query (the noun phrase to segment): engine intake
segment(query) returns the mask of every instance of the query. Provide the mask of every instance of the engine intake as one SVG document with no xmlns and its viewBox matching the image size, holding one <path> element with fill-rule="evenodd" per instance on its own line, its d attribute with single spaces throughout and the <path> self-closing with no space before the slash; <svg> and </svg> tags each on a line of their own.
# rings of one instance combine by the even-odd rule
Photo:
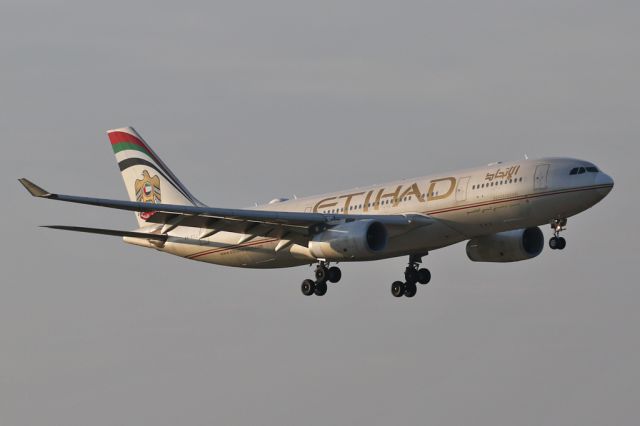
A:
<svg viewBox="0 0 640 426">
<path fill-rule="evenodd" d="M 338 225 L 323 232 L 315 236 L 309 243 L 309 251 L 316 258 L 329 260 L 362 259 L 366 259 L 385 249 L 387 245 L 388 236 L 386 228 L 382 223 L 372 220 L 358 220 Z"/>
<path fill-rule="evenodd" d="M 466 249 L 467 254 L 470 260 L 478 262 L 512 262 L 530 259 L 536 257 L 542 252 L 544 245 L 544 237 L 542 231 L 537 227 L 528 228 L 502 232 L 490 235 L 472 238 L 467 244 Z"/>
</svg>

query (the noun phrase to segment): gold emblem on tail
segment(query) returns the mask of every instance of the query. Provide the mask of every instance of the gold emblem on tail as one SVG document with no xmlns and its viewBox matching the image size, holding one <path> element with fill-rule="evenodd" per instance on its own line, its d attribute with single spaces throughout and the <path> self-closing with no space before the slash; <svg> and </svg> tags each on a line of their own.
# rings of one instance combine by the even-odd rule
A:
<svg viewBox="0 0 640 426">
<path fill-rule="evenodd" d="M 147 170 L 143 171 L 142 179 L 136 179 L 134 184 L 137 202 L 152 203 L 156 204 L 161 202 L 160 179 L 157 175 L 152 177 L 149 174 Z M 142 219 L 146 220 L 153 215 L 154 212 L 140 212 L 139 214 Z"/>
</svg>

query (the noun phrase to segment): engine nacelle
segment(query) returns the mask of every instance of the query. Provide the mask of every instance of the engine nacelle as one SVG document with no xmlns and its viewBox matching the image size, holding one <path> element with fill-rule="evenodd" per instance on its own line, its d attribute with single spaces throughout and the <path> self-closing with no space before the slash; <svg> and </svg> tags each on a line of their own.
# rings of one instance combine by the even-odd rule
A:
<svg viewBox="0 0 640 426">
<path fill-rule="evenodd" d="M 386 228 L 382 223 L 372 220 L 357 220 L 335 226 L 315 236 L 309 243 L 309 251 L 316 258 L 328 260 L 341 260 L 359 258 L 365 259 L 386 248 L 388 237 Z"/>
<path fill-rule="evenodd" d="M 536 257 L 542 252 L 544 245 L 544 237 L 542 231 L 537 227 L 507 231 L 485 236 L 473 238 L 467 243 L 466 250 L 468 256 L 472 261 L 483 262 L 512 262 L 530 259 Z"/>
</svg>

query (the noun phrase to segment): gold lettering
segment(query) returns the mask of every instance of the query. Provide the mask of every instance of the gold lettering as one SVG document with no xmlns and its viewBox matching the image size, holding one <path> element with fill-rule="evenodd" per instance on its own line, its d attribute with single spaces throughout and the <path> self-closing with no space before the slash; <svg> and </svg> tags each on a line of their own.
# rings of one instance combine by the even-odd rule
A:
<svg viewBox="0 0 640 426">
<path fill-rule="evenodd" d="M 432 200 L 443 199 L 449 197 L 454 191 L 456 184 L 456 179 L 453 177 L 448 177 L 444 178 L 436 179 L 431 181 L 427 195 L 428 200 Z M 450 185 L 448 190 L 443 194 L 435 195 L 435 187 L 438 182 L 443 182 L 448 181 Z"/>
<path fill-rule="evenodd" d="M 382 198 L 392 198 L 392 204 L 394 204 L 395 205 L 398 201 L 398 196 L 402 187 L 402 185 L 399 185 L 394 192 L 388 193 L 382 195 Z"/>
<path fill-rule="evenodd" d="M 373 204 L 374 210 L 378 210 L 379 209 L 380 201 L 383 191 L 384 193 L 384 188 L 380 188 L 382 189 L 379 189 L 375 200 Z"/>
<path fill-rule="evenodd" d="M 349 208 L 351 201 L 354 196 L 356 196 L 364 194 L 364 192 L 359 192 L 357 193 L 348 194 L 344 195 L 342 195 L 338 198 L 346 198 L 344 206 L 344 211 L 347 212 Z"/>
<path fill-rule="evenodd" d="M 317 202 L 313 209 L 313 213 L 317 213 L 319 209 L 323 209 L 333 207 L 337 205 L 337 202 L 333 202 L 329 203 L 329 201 L 334 200 L 337 198 L 335 197 L 329 197 L 331 198 L 326 198 L 321 200 Z"/>
<path fill-rule="evenodd" d="M 424 198 L 419 188 L 417 183 L 413 183 L 412 185 L 403 191 L 394 204 L 394 207 L 398 205 L 401 200 L 405 199 L 403 198 L 412 194 L 421 202 L 424 202 Z"/>
<path fill-rule="evenodd" d="M 365 197 L 363 211 L 366 212 L 369 210 L 369 204 L 371 197 L 372 193 L 373 195 L 373 190 L 370 190 Z"/>
<path fill-rule="evenodd" d="M 512 179 L 516 175 L 517 175 L 520 168 L 520 165 L 515 166 L 511 166 L 505 170 L 500 169 L 502 168 L 497 169 L 494 173 L 488 172 L 485 177 L 485 180 L 492 181 L 495 179 Z"/>
</svg>

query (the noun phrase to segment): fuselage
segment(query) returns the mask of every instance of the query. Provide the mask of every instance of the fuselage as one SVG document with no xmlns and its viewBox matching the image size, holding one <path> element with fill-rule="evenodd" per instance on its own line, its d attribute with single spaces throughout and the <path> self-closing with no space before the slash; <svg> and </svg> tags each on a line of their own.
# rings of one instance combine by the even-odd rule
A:
<svg viewBox="0 0 640 426">
<path fill-rule="evenodd" d="M 419 214 L 437 219 L 436 223 L 424 228 L 419 227 L 408 232 L 390 230 L 388 243 L 385 249 L 366 258 L 345 259 L 345 261 L 373 260 L 411 254 L 421 254 L 475 237 L 504 231 L 548 224 L 555 219 L 568 218 L 589 208 L 606 196 L 613 186 L 613 180 L 590 162 L 569 158 L 544 158 L 492 164 L 476 168 L 414 178 L 290 200 L 279 199 L 253 209 L 276 211 L 321 213 L 327 215 L 352 215 L 357 220 L 358 215 Z M 284 237 L 258 237 L 221 230 L 203 239 L 202 229 L 180 226 L 169 232 L 169 238 L 163 246 L 156 248 L 165 252 L 195 260 L 230 266 L 260 268 L 287 267 L 317 262 L 304 244 L 290 243 L 283 248 Z M 126 238 L 129 243 L 151 246 L 149 242 Z"/>
</svg>

